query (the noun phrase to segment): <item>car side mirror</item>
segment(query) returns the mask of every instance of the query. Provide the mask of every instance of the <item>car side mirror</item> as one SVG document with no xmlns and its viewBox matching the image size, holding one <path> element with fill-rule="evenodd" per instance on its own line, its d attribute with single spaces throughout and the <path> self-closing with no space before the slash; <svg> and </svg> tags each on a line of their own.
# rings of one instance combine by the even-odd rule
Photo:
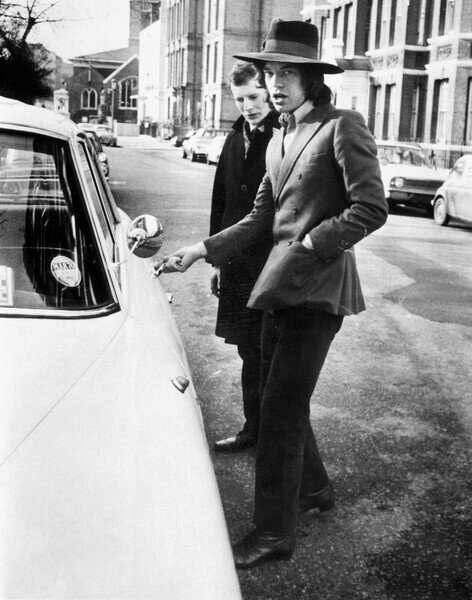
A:
<svg viewBox="0 0 472 600">
<path fill-rule="evenodd" d="M 149 258 L 155 255 L 160 249 L 163 243 L 162 235 L 163 233 L 163 228 L 159 220 L 152 215 L 144 214 L 134 219 L 129 227 L 127 237 L 127 245 L 131 252 L 141 258 Z"/>
</svg>

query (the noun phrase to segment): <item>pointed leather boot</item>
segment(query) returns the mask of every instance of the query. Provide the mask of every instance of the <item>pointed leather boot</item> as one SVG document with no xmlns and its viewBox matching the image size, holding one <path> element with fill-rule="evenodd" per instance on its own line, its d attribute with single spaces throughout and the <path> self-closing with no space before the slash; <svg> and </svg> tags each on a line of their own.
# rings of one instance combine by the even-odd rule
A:
<svg viewBox="0 0 472 600">
<path fill-rule="evenodd" d="M 248 569 L 256 566 L 264 562 L 275 560 L 287 560 L 291 558 L 294 552 L 296 541 L 296 534 L 292 533 L 284 536 L 279 536 L 275 535 L 270 532 L 260 532 L 255 529 L 233 545 L 233 552 L 235 563 L 237 569 Z"/>
<path fill-rule="evenodd" d="M 321 512 L 325 512 L 331 510 L 335 505 L 335 495 L 333 487 L 329 483 L 327 486 L 318 492 L 310 494 L 300 497 L 298 513 L 302 514 L 312 510 L 317 509 Z"/>
</svg>

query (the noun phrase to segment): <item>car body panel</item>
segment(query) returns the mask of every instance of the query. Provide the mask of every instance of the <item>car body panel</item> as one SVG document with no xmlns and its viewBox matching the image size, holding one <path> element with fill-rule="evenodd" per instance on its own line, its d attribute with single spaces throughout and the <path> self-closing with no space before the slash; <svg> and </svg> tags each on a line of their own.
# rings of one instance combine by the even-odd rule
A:
<svg viewBox="0 0 472 600">
<path fill-rule="evenodd" d="M 114 236 L 119 263 L 112 263 L 90 193 L 83 192 L 117 308 L 112 312 L 97 310 L 71 311 L 47 308 L 18 310 L 0 307 L 0 451 L 0 599 L 46 599 L 199 600 L 241 600 L 241 596 L 219 494 L 187 359 L 166 294 L 152 267 L 153 258 L 140 259 L 128 249 L 129 218 L 113 206 L 117 221 Z M 86 177 L 77 154 L 79 130 L 51 114 L 38 116 L 31 107 L 19 104 L 11 112 L 0 110 L 0 127 L 11 126 L 10 119 L 23 112 L 21 129 L 29 132 L 28 123 L 33 122 L 33 130 L 68 141 L 79 181 L 86 186 Z M 178 377 L 188 380 L 188 387 L 181 393 L 172 381 Z"/>
<path fill-rule="evenodd" d="M 437 170 L 430 164 L 429 160 L 419 145 L 397 142 L 377 141 L 378 153 L 381 171 L 381 175 L 386 197 L 390 205 L 400 204 L 430 208 L 431 200 L 444 180 L 445 174 Z M 403 161 L 403 155 L 418 157 L 418 164 L 408 164 Z M 398 156 L 397 163 L 388 162 L 383 156 Z M 401 180 L 402 186 L 396 186 L 395 182 Z"/>
<path fill-rule="evenodd" d="M 227 136 L 225 135 L 218 136 L 214 137 L 208 147 L 207 152 L 207 164 L 217 164 L 223 147 Z"/>
<path fill-rule="evenodd" d="M 438 198 L 443 198 L 446 203 L 446 211 L 449 216 L 459 219 L 463 221 L 472 222 L 472 155 L 464 155 L 457 160 L 444 183 L 438 190 L 432 202 L 433 206 Z"/>
<path fill-rule="evenodd" d="M 182 145 L 183 149 L 184 157 L 190 157 L 194 160 L 206 160 L 208 148 L 216 134 L 210 130 L 199 129 L 194 135 L 183 141 Z"/>
</svg>

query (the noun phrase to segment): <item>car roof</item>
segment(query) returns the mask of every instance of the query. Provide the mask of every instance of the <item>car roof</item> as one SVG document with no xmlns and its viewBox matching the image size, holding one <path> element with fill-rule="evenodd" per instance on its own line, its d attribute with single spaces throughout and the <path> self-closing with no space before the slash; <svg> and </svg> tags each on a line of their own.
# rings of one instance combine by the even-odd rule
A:
<svg viewBox="0 0 472 600">
<path fill-rule="evenodd" d="M 0 96 L 0 125 L 13 126 L 17 126 L 23 128 L 29 128 L 62 137 L 71 138 L 79 131 L 75 124 L 68 118 L 51 110 L 26 104 L 16 100 Z"/>
<path fill-rule="evenodd" d="M 377 147 L 378 146 L 382 146 L 401 147 L 418 150 L 422 150 L 421 146 L 418 144 L 413 143 L 409 142 L 394 141 L 390 140 L 376 140 Z"/>
</svg>

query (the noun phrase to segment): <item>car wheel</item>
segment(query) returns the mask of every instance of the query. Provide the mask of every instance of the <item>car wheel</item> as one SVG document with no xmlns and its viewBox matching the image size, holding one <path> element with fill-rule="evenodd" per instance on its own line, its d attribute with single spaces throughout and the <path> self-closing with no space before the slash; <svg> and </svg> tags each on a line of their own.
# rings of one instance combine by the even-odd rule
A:
<svg viewBox="0 0 472 600">
<path fill-rule="evenodd" d="M 194 162 L 196 162 L 197 158 L 195 152 L 192 151 L 191 157 L 191 161 Z"/>
<path fill-rule="evenodd" d="M 186 159 L 187 157 L 187 155 L 184 149 L 182 156 L 183 159 Z"/>
<path fill-rule="evenodd" d="M 433 210 L 433 214 L 434 220 L 438 225 L 442 226 L 446 226 L 450 220 L 450 216 L 447 212 L 447 205 L 445 199 L 441 197 L 438 197 L 435 202 Z"/>
</svg>

